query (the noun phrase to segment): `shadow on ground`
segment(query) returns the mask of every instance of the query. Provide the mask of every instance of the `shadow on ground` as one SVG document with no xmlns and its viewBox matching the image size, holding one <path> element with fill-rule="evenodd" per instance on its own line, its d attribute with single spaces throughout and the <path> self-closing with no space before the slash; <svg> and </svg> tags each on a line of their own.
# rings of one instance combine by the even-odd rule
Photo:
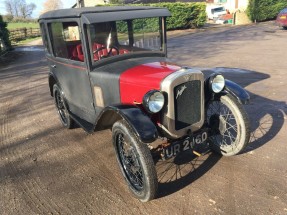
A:
<svg viewBox="0 0 287 215">
<path fill-rule="evenodd" d="M 29 118 L 34 117 L 39 120 L 44 112 L 51 112 L 54 108 L 49 93 L 48 87 L 42 79 L 46 79 L 47 68 L 44 60 L 39 62 L 24 62 L 20 65 L 12 65 L 8 67 L 3 67 L 0 72 L 1 78 L 18 83 L 18 77 L 32 78 L 27 88 L 23 87 L 15 88 L 11 85 L 10 88 L 6 87 L 6 92 L 1 99 L 8 100 L 18 97 L 21 99 L 16 106 L 12 106 L 2 114 L 13 116 L 13 112 L 19 116 Z M 201 157 L 196 157 L 190 152 L 185 152 L 172 159 L 165 161 L 161 161 L 156 164 L 158 174 L 159 186 L 159 198 L 172 194 L 190 185 L 205 174 L 214 167 L 221 158 L 221 156 L 211 153 Z M 251 151 L 263 146 L 274 138 L 284 125 L 284 114 L 287 114 L 286 101 L 278 101 L 270 99 L 251 93 L 251 104 L 245 107 L 250 118 L 252 132 L 250 142 L 243 153 Z M 60 154 L 61 150 L 66 148 L 67 144 L 58 140 L 60 137 L 56 140 L 49 140 L 50 137 L 54 137 L 60 127 L 49 126 L 40 132 L 36 130 L 28 139 L 20 137 L 17 142 L 7 136 L 7 142 L 0 147 L 0 153 L 4 154 L 7 151 L 15 151 L 16 148 L 24 148 L 19 159 L 14 160 L 14 163 L 6 164 L 13 167 L 14 171 L 9 172 L 10 177 L 20 177 L 29 173 L 37 162 L 37 153 L 45 154 L 51 149 L 55 150 Z M 221 72 L 226 78 L 238 83 L 245 88 L 256 83 L 263 83 L 258 85 L 264 91 L 264 80 L 269 79 L 270 75 L 259 72 L 235 68 L 215 68 L 203 71 L 207 75 L 214 72 Z M 42 123 L 40 122 L 27 121 L 23 126 L 19 126 L 15 129 L 9 135 L 13 136 L 20 133 L 23 127 L 28 128 Z M 37 143 L 43 140 L 48 140 L 46 149 L 36 153 L 31 153 L 31 149 L 37 148 Z M 83 133 L 77 134 L 73 133 L 68 135 L 68 142 L 73 142 L 78 139 L 79 143 L 86 135 Z M 26 167 L 21 169 L 15 167 L 25 162 L 28 161 Z M 12 123 L 20 118 L 14 117 L 7 120 Z M 83 156 L 89 152 L 83 150 Z M 17 59 L 21 54 L 20 52 L 15 58 Z M 41 83 L 41 85 L 35 85 L 32 83 Z M 26 150 L 28 156 L 23 156 Z M 23 73 L 17 71 L 22 69 Z M 28 171 L 21 171 L 26 168 Z M 34 106 L 29 105 L 33 102 Z M 55 147 L 49 147 L 50 144 Z M 53 165 L 52 161 L 49 165 Z"/>
<path fill-rule="evenodd" d="M 270 40 L 269 35 L 271 34 L 275 36 L 277 31 L 282 31 L 278 28 L 276 28 L 272 25 L 258 24 L 260 25 L 240 26 L 234 26 L 226 28 L 216 28 L 215 30 L 211 29 L 207 31 L 203 32 L 198 32 L 192 35 L 188 34 L 183 34 L 178 36 L 174 38 L 168 38 L 167 49 L 168 47 L 168 57 L 176 62 L 187 62 L 188 64 L 199 56 L 201 60 L 207 59 L 208 61 L 211 57 L 218 56 L 222 53 L 231 52 L 235 49 L 252 42 L 258 40 Z M 232 42 L 232 46 L 230 45 Z"/>
</svg>

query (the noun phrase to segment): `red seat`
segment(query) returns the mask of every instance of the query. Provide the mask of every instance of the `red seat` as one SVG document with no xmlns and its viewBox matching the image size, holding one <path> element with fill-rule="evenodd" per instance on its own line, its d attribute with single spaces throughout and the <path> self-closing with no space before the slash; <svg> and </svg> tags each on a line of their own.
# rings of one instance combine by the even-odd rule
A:
<svg viewBox="0 0 287 215">
<path fill-rule="evenodd" d="M 120 49 L 119 52 L 120 55 L 123 54 L 129 53 L 130 52 L 126 49 Z"/>
<path fill-rule="evenodd" d="M 71 58 L 72 60 L 76 60 L 79 61 L 77 49 L 75 46 L 72 51 Z"/>
<path fill-rule="evenodd" d="M 98 61 L 100 59 L 104 56 L 108 56 L 108 50 L 104 45 L 96 43 L 93 44 L 94 57 L 94 61 Z M 81 43 L 80 45 L 79 43 L 72 51 L 71 59 L 74 60 L 80 61 L 84 62 L 84 56 Z M 124 49 L 120 49 L 119 52 L 119 54 L 124 54 L 129 52 L 128 50 Z M 118 54 L 116 50 L 114 48 L 112 51 L 112 55 L 116 55 Z M 99 51 L 96 51 L 97 50 Z"/>
<path fill-rule="evenodd" d="M 82 50 L 82 46 L 83 45 L 79 44 L 77 45 L 72 49 L 70 50 L 72 50 L 71 55 L 71 59 L 73 60 L 80 61 L 84 62 L 84 55 Z"/>
<path fill-rule="evenodd" d="M 84 62 L 84 56 L 82 48 L 82 45 L 80 44 L 79 43 L 76 47 L 77 52 L 78 56 L 78 59 L 83 62 Z"/>
<path fill-rule="evenodd" d="M 106 56 L 108 55 L 108 51 L 106 47 L 105 49 L 105 46 L 101 44 L 97 43 L 94 43 L 93 46 L 93 52 L 95 52 L 94 55 L 94 59 L 95 61 L 99 60 L 102 56 Z M 100 51 L 95 51 L 98 50 Z"/>
<path fill-rule="evenodd" d="M 108 49 L 103 45 L 98 43 L 94 43 L 93 46 L 93 51 L 95 52 L 94 55 L 94 60 L 96 61 L 100 59 L 104 56 L 107 56 L 108 54 Z M 119 54 L 124 54 L 129 52 L 128 50 L 124 49 L 120 49 L 119 52 Z M 112 51 L 112 56 L 117 55 L 118 53 L 114 48 Z M 98 50 L 100 51 L 95 51 Z"/>
</svg>

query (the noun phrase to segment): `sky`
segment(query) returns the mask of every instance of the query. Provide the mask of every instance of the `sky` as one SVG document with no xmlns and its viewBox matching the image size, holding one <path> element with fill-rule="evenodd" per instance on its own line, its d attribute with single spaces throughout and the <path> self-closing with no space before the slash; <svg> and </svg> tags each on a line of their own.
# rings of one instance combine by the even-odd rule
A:
<svg viewBox="0 0 287 215">
<path fill-rule="evenodd" d="M 47 0 L 26 0 L 26 2 L 27 4 L 32 3 L 36 4 L 37 7 L 36 8 L 32 15 L 32 18 L 38 18 L 41 10 L 43 9 L 43 3 Z M 76 2 L 76 0 L 62 0 L 63 6 L 63 8 L 71 8 Z M 6 15 L 6 9 L 5 11 L 4 1 L 6 0 L 0 0 L 0 15 Z"/>
</svg>

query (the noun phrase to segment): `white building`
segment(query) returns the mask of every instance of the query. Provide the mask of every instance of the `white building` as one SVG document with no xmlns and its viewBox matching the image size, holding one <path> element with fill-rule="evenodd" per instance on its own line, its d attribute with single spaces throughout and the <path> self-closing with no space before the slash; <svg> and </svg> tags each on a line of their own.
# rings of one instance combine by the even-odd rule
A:
<svg viewBox="0 0 287 215">
<path fill-rule="evenodd" d="M 108 1 L 110 0 L 77 0 L 77 3 L 73 6 L 76 7 L 92 7 L 96 5 L 103 5 L 110 2 Z"/>
<path fill-rule="evenodd" d="M 243 11 L 245 11 L 247 8 L 249 1 L 250 0 L 207 0 L 208 3 L 215 4 L 220 4 L 224 5 L 226 9 L 227 9 L 231 12 L 234 12 L 238 10 Z"/>
</svg>

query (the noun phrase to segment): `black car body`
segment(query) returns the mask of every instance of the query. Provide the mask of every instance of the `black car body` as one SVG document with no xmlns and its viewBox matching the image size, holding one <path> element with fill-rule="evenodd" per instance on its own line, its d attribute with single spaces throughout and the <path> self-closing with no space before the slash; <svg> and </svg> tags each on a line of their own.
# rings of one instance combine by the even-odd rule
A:
<svg viewBox="0 0 287 215">
<path fill-rule="evenodd" d="M 39 19 L 43 40 L 50 69 L 49 76 L 50 93 L 54 97 L 57 110 L 64 127 L 71 128 L 75 122 L 82 126 L 86 131 L 91 132 L 111 128 L 113 133 L 113 142 L 120 168 L 133 194 L 142 201 L 147 201 L 155 198 L 157 191 L 157 178 L 152 155 L 154 151 L 164 159 L 174 156 L 185 150 L 192 150 L 196 154 L 200 153 L 195 149 L 199 145 L 205 145 L 219 153 L 228 156 L 240 153 L 248 142 L 250 133 L 248 119 L 242 105 L 249 102 L 249 94 L 237 84 L 225 79 L 222 74 L 205 74 L 199 70 L 187 67 L 182 67 L 167 59 L 166 32 L 166 18 L 171 15 L 167 9 L 154 7 L 137 7 L 123 6 L 121 7 L 101 7 L 59 10 L 45 13 Z M 158 139 L 162 140 L 160 144 L 156 143 Z"/>
</svg>

